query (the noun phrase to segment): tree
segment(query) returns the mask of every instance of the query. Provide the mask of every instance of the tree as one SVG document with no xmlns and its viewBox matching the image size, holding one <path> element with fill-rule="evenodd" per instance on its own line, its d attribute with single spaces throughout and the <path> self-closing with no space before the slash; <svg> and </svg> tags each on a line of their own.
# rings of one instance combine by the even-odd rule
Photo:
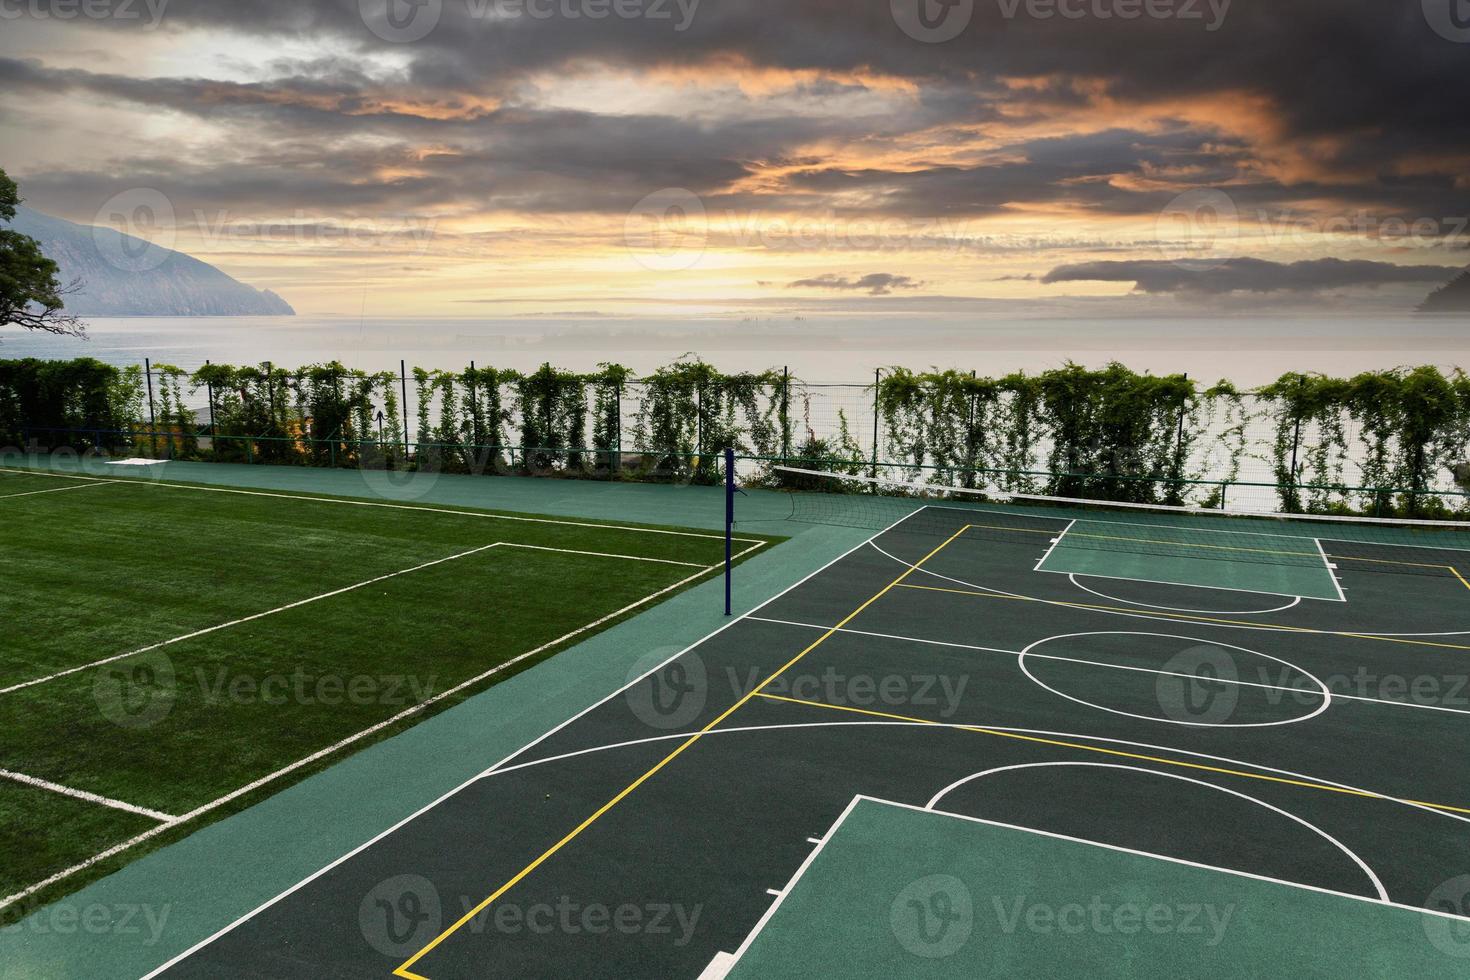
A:
<svg viewBox="0 0 1470 980">
<path fill-rule="evenodd" d="M 36 241 L 7 227 L 0 227 L 0 326 L 12 323 L 28 329 L 78 336 L 84 332 L 79 317 L 64 313 L 64 296 L 79 287 L 75 282 L 63 287 L 58 280 L 58 264 L 44 255 Z M 0 221 L 9 222 L 15 217 L 16 207 L 20 202 L 16 183 L 0 168 Z"/>
</svg>

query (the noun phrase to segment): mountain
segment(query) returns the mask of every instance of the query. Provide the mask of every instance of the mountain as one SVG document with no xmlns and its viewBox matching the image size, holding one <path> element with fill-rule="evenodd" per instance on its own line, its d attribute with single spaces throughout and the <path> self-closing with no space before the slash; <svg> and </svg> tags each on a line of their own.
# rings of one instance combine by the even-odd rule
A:
<svg viewBox="0 0 1470 980">
<path fill-rule="evenodd" d="M 104 227 L 80 225 L 20 206 L 10 228 L 38 240 L 45 255 L 58 263 L 62 285 L 81 279 L 81 290 L 66 296 L 66 313 L 88 316 L 208 316 L 295 315 L 291 306 L 270 290 L 257 290 L 238 281 L 218 269 L 192 257 Z"/>
<path fill-rule="evenodd" d="M 1429 295 L 1417 308 L 1418 313 L 1470 313 L 1470 270 L 1466 270 L 1452 280 Z"/>
</svg>

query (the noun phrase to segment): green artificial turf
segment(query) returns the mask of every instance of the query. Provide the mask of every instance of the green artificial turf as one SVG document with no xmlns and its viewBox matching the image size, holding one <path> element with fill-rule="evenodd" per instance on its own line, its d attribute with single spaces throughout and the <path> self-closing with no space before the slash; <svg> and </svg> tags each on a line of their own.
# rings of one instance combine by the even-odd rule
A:
<svg viewBox="0 0 1470 980">
<path fill-rule="evenodd" d="M 663 598 L 723 559 L 724 539 L 707 531 L 685 533 L 440 509 L 362 506 L 341 500 L 240 493 L 129 481 L 21 496 L 26 491 L 67 484 L 55 478 L 0 472 L 0 520 L 5 528 L 0 594 L 6 641 L 0 651 L 0 689 L 41 681 L 0 694 L 0 768 L 175 817 L 188 814 L 437 697 L 430 710 L 442 709 Z M 0 839 L 6 846 L 0 885 L 6 896 L 155 826 L 156 819 L 0 779 Z M 421 710 L 268 784 L 267 793 L 428 715 Z M 180 829 L 193 829 L 236 808 L 225 804 L 191 817 Z"/>
</svg>

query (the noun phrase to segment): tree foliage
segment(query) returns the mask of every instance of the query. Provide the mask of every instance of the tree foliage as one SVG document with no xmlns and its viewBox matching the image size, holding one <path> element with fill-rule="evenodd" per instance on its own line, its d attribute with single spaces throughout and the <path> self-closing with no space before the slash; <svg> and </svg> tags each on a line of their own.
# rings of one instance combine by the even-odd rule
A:
<svg viewBox="0 0 1470 980">
<path fill-rule="evenodd" d="M 59 269 L 56 263 L 45 256 L 35 240 L 7 227 L 0 229 L 0 325 L 13 324 L 29 329 L 77 336 L 84 332 L 80 319 L 64 312 L 64 297 L 78 286 L 74 283 L 63 286 L 58 279 Z M 20 201 L 17 185 L 0 169 L 0 221 L 8 222 L 14 218 Z"/>
</svg>

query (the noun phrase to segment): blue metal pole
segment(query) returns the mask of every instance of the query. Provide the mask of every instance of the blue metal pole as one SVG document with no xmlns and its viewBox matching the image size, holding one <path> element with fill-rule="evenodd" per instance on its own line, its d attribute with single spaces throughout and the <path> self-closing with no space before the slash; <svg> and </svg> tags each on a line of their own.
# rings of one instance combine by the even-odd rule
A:
<svg viewBox="0 0 1470 980">
<path fill-rule="evenodd" d="M 732 616 L 732 548 L 734 517 L 734 504 L 736 488 L 735 477 L 735 456 L 733 448 L 725 448 L 726 522 L 725 545 L 725 616 Z"/>
</svg>

